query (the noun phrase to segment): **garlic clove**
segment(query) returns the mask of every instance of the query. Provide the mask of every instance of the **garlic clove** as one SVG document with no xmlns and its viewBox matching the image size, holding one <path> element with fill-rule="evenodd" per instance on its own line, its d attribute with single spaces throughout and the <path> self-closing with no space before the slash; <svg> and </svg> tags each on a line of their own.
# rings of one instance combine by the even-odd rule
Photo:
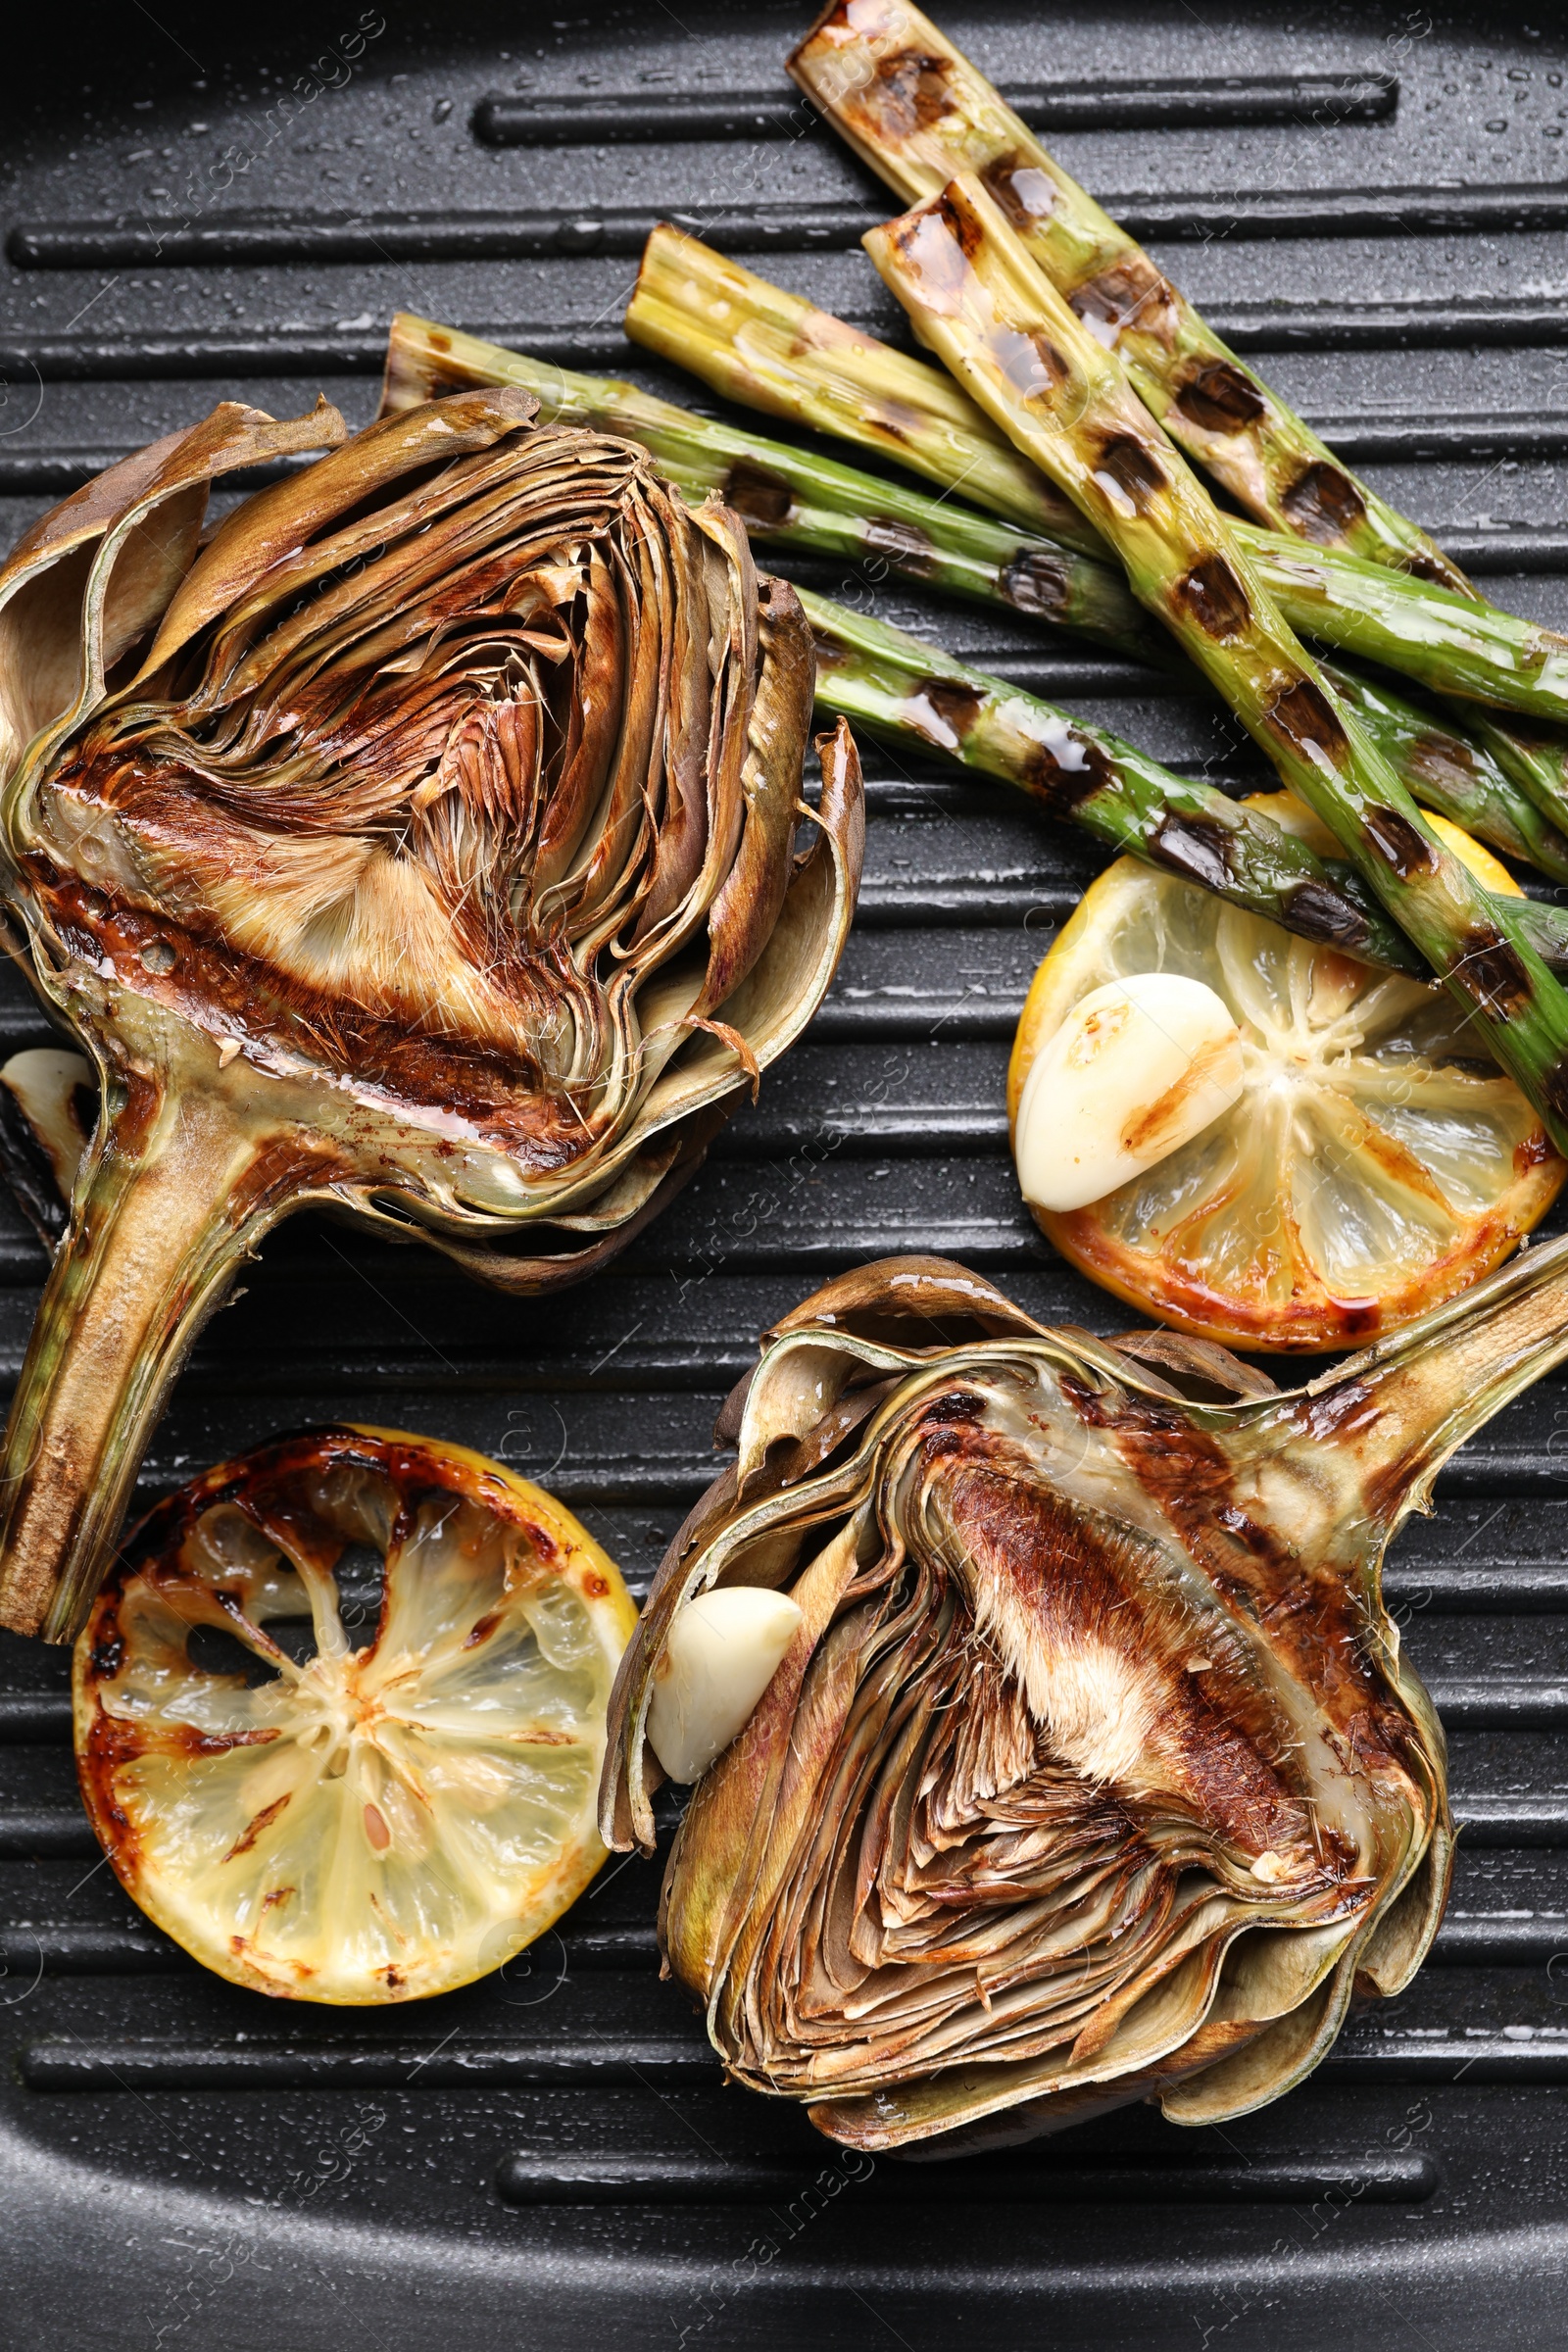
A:
<svg viewBox="0 0 1568 2352">
<path fill-rule="evenodd" d="M 738 1587 L 705 1592 L 687 1602 L 674 1617 L 656 1670 L 647 1718 L 647 1739 L 668 1778 L 682 1784 L 695 1782 L 745 1726 L 770 1682 L 802 1619 L 800 1607 L 783 1594 L 759 1587 Z"/>
<path fill-rule="evenodd" d="M 1036 1054 L 1020 1099 L 1013 1151 L 1025 1200 L 1043 1209 L 1066 1213 L 1102 1199 L 1195 1137 L 1239 1100 L 1245 1081 L 1241 1032 L 1224 1001 L 1207 985 L 1176 973 L 1147 973 L 1109 983 L 1087 994 Z"/>
</svg>

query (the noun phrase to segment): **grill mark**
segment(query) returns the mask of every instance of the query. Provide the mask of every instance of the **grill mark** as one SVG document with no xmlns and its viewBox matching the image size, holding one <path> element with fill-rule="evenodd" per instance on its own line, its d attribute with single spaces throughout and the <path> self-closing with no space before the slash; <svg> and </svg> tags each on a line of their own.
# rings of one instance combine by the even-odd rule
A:
<svg viewBox="0 0 1568 2352">
<path fill-rule="evenodd" d="M 1096 479 L 1104 487 L 1105 476 L 1122 493 L 1136 514 L 1146 514 L 1157 496 L 1169 486 L 1165 470 L 1153 454 L 1130 434 L 1115 434 L 1103 442 L 1096 469 Z"/>
<path fill-rule="evenodd" d="M 986 349 L 1007 382 L 1026 401 L 1046 400 L 1066 381 L 1071 373 L 1067 361 L 1043 331 L 997 327 L 986 337 Z"/>
<path fill-rule="evenodd" d="M 1327 697 L 1311 679 L 1303 676 L 1281 694 L 1267 713 L 1265 723 L 1294 750 L 1318 751 L 1336 767 L 1342 767 L 1350 754 L 1347 733 Z"/>
<path fill-rule="evenodd" d="M 1151 838 L 1151 848 L 1164 866 L 1212 890 L 1224 890 L 1234 877 L 1230 836 L 1218 822 L 1201 816 L 1169 811 L 1160 819 Z"/>
<path fill-rule="evenodd" d="M 1380 804 L 1370 804 L 1362 809 L 1362 825 L 1365 835 L 1386 864 L 1402 879 L 1438 869 L 1438 854 L 1417 827 L 1400 812 Z"/>
<path fill-rule="evenodd" d="M 1328 546 L 1339 542 L 1366 519 L 1365 502 L 1355 485 L 1341 468 L 1327 461 L 1316 461 L 1306 466 L 1281 496 L 1281 508 L 1307 540 Z"/>
<path fill-rule="evenodd" d="M 1443 788 L 1466 789 L 1476 781 L 1476 763 L 1468 749 L 1453 738 L 1433 735 L 1413 738 L 1405 747 L 1404 763 L 1408 771 L 1418 778 Z"/>
<path fill-rule="evenodd" d="M 1310 879 L 1295 884 L 1283 897 L 1292 929 L 1304 936 L 1342 947 L 1364 944 L 1370 934 L 1366 918 L 1350 903 L 1325 884 Z"/>
<path fill-rule="evenodd" d="M 949 86 L 950 67 L 948 59 L 911 47 L 879 57 L 875 66 L 875 90 L 866 94 L 871 101 L 867 111 L 877 113 L 885 129 L 903 138 L 937 124 L 953 109 Z"/>
<path fill-rule="evenodd" d="M 1217 552 L 1200 561 L 1171 590 L 1172 602 L 1211 637 L 1223 641 L 1241 633 L 1250 625 L 1252 613 L 1246 586 L 1225 557 Z"/>
<path fill-rule="evenodd" d="M 1168 345 L 1173 342 L 1177 321 L 1177 310 L 1172 288 L 1146 255 L 1138 254 L 1117 263 L 1083 283 L 1069 297 L 1072 308 L 1104 347 L 1113 348 L 1123 332 L 1130 330 L 1149 335 Z"/>
<path fill-rule="evenodd" d="M 956 243 L 964 260 L 971 263 L 984 247 L 985 240 L 983 226 L 966 209 L 955 203 L 944 193 L 930 209 L 929 217 L 941 221 Z"/>
<path fill-rule="evenodd" d="M 962 680 L 931 676 L 911 684 L 906 695 L 904 708 L 910 724 L 929 741 L 946 750 L 956 750 L 975 724 L 983 705 L 982 694 Z"/>
<path fill-rule="evenodd" d="M 721 486 L 721 497 L 745 521 L 764 528 L 777 526 L 787 521 L 796 502 L 792 486 L 772 468 L 748 458 L 738 458 L 728 468 Z"/>
<path fill-rule="evenodd" d="M 1004 600 L 1024 613 L 1057 615 L 1067 611 L 1071 603 L 1071 570 L 1066 560 L 1042 549 L 1023 549 L 1004 566 L 999 576 L 999 587 Z"/>
<path fill-rule="evenodd" d="M 1347 1381 L 1317 1397 L 1305 1399 L 1298 1409 L 1296 1416 L 1303 1432 L 1317 1442 L 1327 1440 L 1343 1427 L 1352 1430 L 1370 1426 L 1379 1414 L 1374 1393 L 1364 1382 Z"/>
<path fill-rule="evenodd" d="M 1116 785 L 1116 770 L 1107 754 L 1063 719 L 1042 729 L 1045 740 L 1030 740 L 1020 770 L 1025 789 L 1055 813 L 1069 813 L 1100 791 Z"/>
<path fill-rule="evenodd" d="M 1266 403 L 1248 375 L 1231 362 L 1210 360 L 1199 364 L 1180 385 L 1173 403 L 1179 414 L 1205 431 L 1228 435 L 1251 423 L 1266 413 Z"/>
<path fill-rule="evenodd" d="M 887 439 L 912 447 L 918 443 L 922 421 L 906 404 L 887 400 L 867 404 L 867 414 L 874 421 L 880 433 Z M 797 352 L 809 350 L 809 344 L 797 339 L 791 348 Z"/>
<path fill-rule="evenodd" d="M 1049 173 L 1013 151 L 989 161 L 979 172 L 982 182 L 1015 229 L 1022 229 L 1050 217 L 1057 208 L 1057 190 Z"/>
<path fill-rule="evenodd" d="M 960 1390 L 953 1390 L 929 1401 L 922 1410 L 922 1422 L 943 1427 L 975 1423 L 981 1419 L 984 1409 L 983 1399 L 973 1393 Z"/>
<path fill-rule="evenodd" d="M 1454 586 L 1457 568 L 1421 553 L 1405 555 L 1401 567 L 1415 578 L 1452 590 Z"/>
<path fill-rule="evenodd" d="M 874 515 L 864 520 L 863 533 L 866 546 L 888 558 L 905 572 L 921 577 L 928 576 L 936 565 L 936 551 L 929 535 L 918 527 L 891 517 Z"/>
<path fill-rule="evenodd" d="M 1497 1018 L 1506 1017 L 1531 1001 L 1530 977 L 1517 952 L 1495 926 L 1478 922 L 1467 929 L 1461 942 L 1462 954 L 1454 969 L 1454 977 L 1476 1003 Z"/>
</svg>

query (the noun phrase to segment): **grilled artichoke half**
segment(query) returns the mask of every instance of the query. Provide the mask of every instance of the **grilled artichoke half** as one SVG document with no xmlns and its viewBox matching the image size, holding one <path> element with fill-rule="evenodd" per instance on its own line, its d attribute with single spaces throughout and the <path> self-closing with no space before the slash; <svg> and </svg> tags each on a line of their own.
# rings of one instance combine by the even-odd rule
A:
<svg viewBox="0 0 1568 2352">
<path fill-rule="evenodd" d="M 804 2103 L 824 2133 L 869 2150 L 938 2139 L 932 2155 L 1024 2140 L 1133 2099 L 1155 2098 L 1175 2122 L 1214 2123 L 1272 2100 L 1306 2076 L 1335 2040 L 1352 1995 L 1397 1992 L 1424 1957 L 1442 1913 L 1452 1855 L 1442 1730 L 1380 1599 L 1387 1540 L 1463 1436 L 1568 1348 L 1568 1245 L 1554 1245 L 1306 1388 L 1285 1394 L 1218 1348 L 1158 1333 L 1115 1343 L 1039 1325 L 963 1268 L 933 1259 L 887 1260 L 829 1285 L 779 1325 L 718 1430 L 739 1455 L 674 1541 L 612 1695 L 600 1825 L 607 1843 L 651 1848 L 657 1767 L 644 1729 L 673 1620 L 690 1597 L 712 1587 L 776 1587 L 803 1612 L 794 1642 L 748 1723 L 697 1784 L 667 1862 L 660 1928 L 670 1968 L 705 2000 L 710 2038 L 735 2080 Z"/>
<path fill-rule="evenodd" d="M 755 574 L 743 526 L 720 505 L 688 510 L 635 446 L 587 430 L 535 427 L 532 397 L 504 387 L 429 402 L 348 438 L 330 407 L 287 424 L 232 403 L 100 476 L 29 531 L 0 572 L 0 877 L 39 990 L 97 1063 L 103 1102 L 7 1433 L 0 1530 L 0 1623 L 69 1639 L 92 1595 L 147 1434 L 193 1330 L 265 1229 L 307 1200 L 338 1205 L 404 1237 L 417 1229 L 469 1270 L 522 1291 L 574 1279 L 619 1248 L 695 1165 L 713 1128 L 806 1023 L 828 984 L 854 909 L 862 830 L 858 774 L 847 735 L 827 745 L 814 846 L 794 856 L 812 686 L 811 642 L 792 589 Z M 225 473 L 330 452 L 246 499 L 203 541 L 209 486 Z"/>
</svg>

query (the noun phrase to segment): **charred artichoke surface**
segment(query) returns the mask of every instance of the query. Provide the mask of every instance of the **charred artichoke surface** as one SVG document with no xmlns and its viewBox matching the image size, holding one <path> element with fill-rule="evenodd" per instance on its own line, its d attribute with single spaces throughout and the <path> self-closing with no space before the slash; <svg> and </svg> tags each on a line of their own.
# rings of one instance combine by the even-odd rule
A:
<svg viewBox="0 0 1568 2352">
<path fill-rule="evenodd" d="M 262 1231 L 305 1199 L 332 1201 L 406 1235 L 416 1226 L 471 1270 L 523 1291 L 572 1278 L 613 1253 L 695 1165 L 713 1127 L 805 1024 L 828 983 L 853 910 L 859 859 L 859 781 L 847 735 L 827 747 L 815 847 L 795 857 L 813 671 L 810 637 L 792 590 L 755 574 L 743 526 L 723 507 L 687 508 L 638 447 L 597 432 L 535 425 L 532 396 L 499 387 L 427 403 L 348 438 L 330 408 L 288 425 L 232 404 L 99 477 L 33 528 L 0 573 L 0 831 L 5 886 L 41 991 L 94 1054 L 105 1102 L 10 1425 L 0 1620 L 68 1637 L 89 1596 L 144 1436 L 195 1323 Z M 325 446 L 329 453 L 244 501 L 202 542 L 209 486 L 220 475 Z"/>
<path fill-rule="evenodd" d="M 1464 1435 L 1564 1351 L 1568 1256 L 1557 1244 L 1302 1390 L 1283 1394 L 1219 1348 L 1154 1333 L 1113 1344 L 1041 1326 L 964 1269 L 934 1259 L 887 1260 L 830 1285 L 779 1325 L 719 1429 L 739 1456 L 674 1541 L 619 1674 L 601 1804 L 606 1842 L 651 1847 L 658 1766 L 644 1740 L 647 1710 L 675 1614 L 698 1592 L 752 1583 L 784 1591 L 804 1613 L 794 1642 L 746 1727 L 698 1783 L 668 1860 L 661 1931 L 671 1968 L 705 1999 L 711 2040 L 738 2081 L 804 2102 L 824 2132 L 869 2149 L 945 2137 L 932 2152 L 1026 2138 L 1134 2098 L 1156 2097 L 1174 2121 L 1214 2122 L 1269 2101 L 1304 2077 L 1335 2040 L 1352 1993 L 1393 1995 L 1418 1967 L 1440 1920 L 1452 1857 L 1442 1730 L 1382 1604 L 1379 1568 L 1389 1537 Z"/>
</svg>

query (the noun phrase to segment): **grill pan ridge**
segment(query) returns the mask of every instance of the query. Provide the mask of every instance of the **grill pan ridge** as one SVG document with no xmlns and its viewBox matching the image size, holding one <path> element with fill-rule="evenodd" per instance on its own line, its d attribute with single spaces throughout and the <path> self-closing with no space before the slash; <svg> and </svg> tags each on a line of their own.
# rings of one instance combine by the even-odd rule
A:
<svg viewBox="0 0 1568 2352">
<path fill-rule="evenodd" d="M 613 1862 L 558 1930 L 498 1977 L 421 2007 L 353 2013 L 271 2003 L 205 1976 L 139 1916 L 102 1867 L 74 1787 L 65 1654 L 0 1637 L 1 2345 L 480 2352 L 497 2345 L 906 2346 L 1219 2344 L 1231 2352 L 1558 2345 L 1568 2250 L 1568 1388 L 1560 1375 L 1522 1399 L 1456 1460 L 1390 1561 L 1389 1597 L 1448 1728 L 1461 1848 L 1452 1903 L 1431 1963 L 1402 1997 L 1353 2016 L 1334 2055 L 1302 2090 L 1226 2130 L 1183 2132 L 1139 2107 L 1009 2159 L 877 2164 L 821 2142 L 796 2113 L 722 2085 L 697 2015 L 657 1970 L 657 1864 Z M 0 281 L 0 527 L 8 538 L 92 471 L 228 396 L 295 415 L 322 385 L 356 424 L 372 414 L 386 321 L 398 307 L 709 406 L 622 339 L 618 319 L 646 229 L 673 218 L 832 309 L 905 339 L 857 237 L 891 207 L 783 77 L 807 6 L 429 7 L 211 13 L 172 0 L 12 31 Z M 1054 1258 L 1017 1201 L 1001 1107 L 1007 1047 L 1029 974 L 1096 864 L 1084 846 L 992 789 L 869 747 L 867 882 L 845 964 L 821 1014 L 682 1197 L 609 1274 L 538 1307 L 470 1289 L 435 1260 L 305 1217 L 275 1237 L 192 1359 L 143 1470 L 143 1498 L 289 1424 L 357 1416 L 476 1446 L 545 1483 L 584 1519 L 639 1591 L 714 1464 L 709 1430 L 761 1329 L 827 1275 L 876 1253 L 930 1249 L 993 1273 L 1036 1315 L 1112 1330 L 1121 1312 Z M 1560 623 L 1568 610 L 1567 30 L 1549 10 L 1141 5 L 949 0 L 942 22 L 1309 418 L 1515 610 Z M 1238 729 L 1162 678 L 834 565 L 796 566 L 798 577 L 929 635 L 1208 778 L 1244 790 L 1265 781 Z M 16 1378 L 45 1264 L 26 1220 L 0 1200 L 0 1369 Z M 50 1040 L 24 981 L 0 970 L 0 1052 Z"/>
</svg>

